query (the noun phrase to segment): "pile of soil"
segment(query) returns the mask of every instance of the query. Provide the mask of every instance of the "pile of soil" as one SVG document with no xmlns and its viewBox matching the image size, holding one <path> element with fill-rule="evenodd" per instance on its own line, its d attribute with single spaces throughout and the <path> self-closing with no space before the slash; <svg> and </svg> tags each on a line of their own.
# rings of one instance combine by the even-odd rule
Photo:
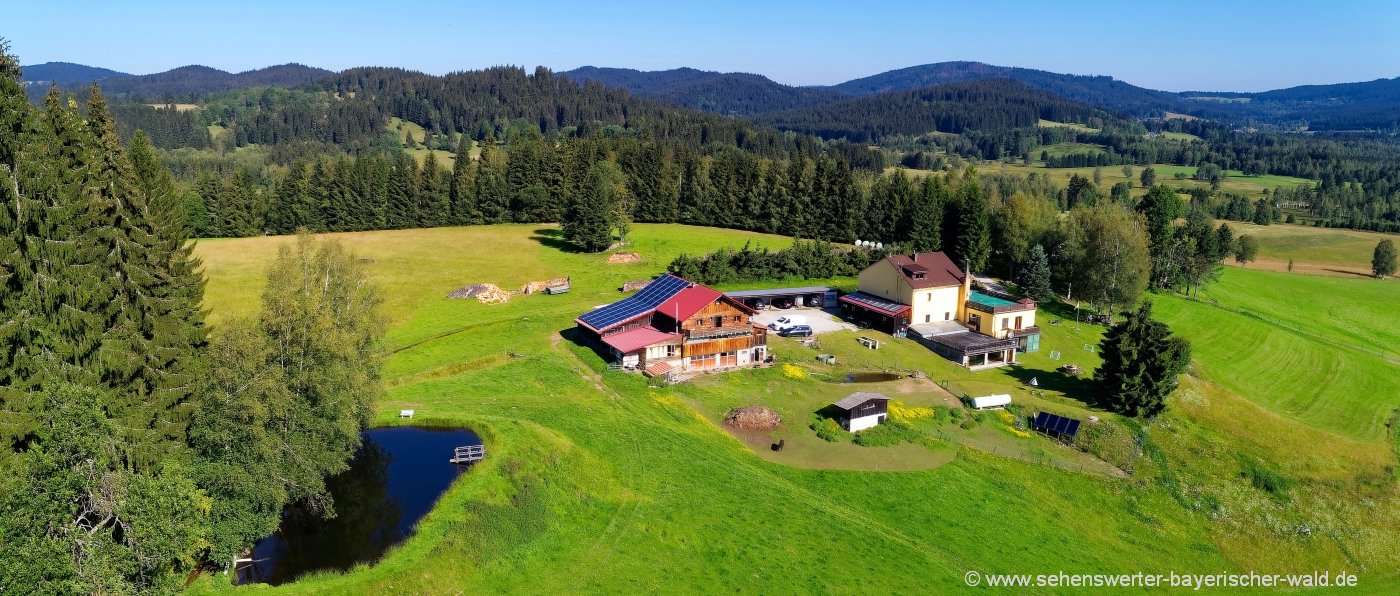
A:
<svg viewBox="0 0 1400 596">
<path fill-rule="evenodd" d="M 780 416 L 771 409 L 761 406 L 745 406 L 730 410 L 723 418 L 724 424 L 733 428 L 744 430 L 771 430 L 777 427 L 781 422 Z"/>
<path fill-rule="evenodd" d="M 447 298 L 457 299 L 476 298 L 484 303 L 503 302 L 508 302 L 513 293 L 502 290 L 497 286 L 489 283 L 482 283 L 465 286 L 454 291 L 449 294 Z"/>
<path fill-rule="evenodd" d="M 607 260 L 608 264 L 616 264 L 637 263 L 641 261 L 640 255 L 634 252 L 626 251 L 619 251 L 609 256 Z"/>
<path fill-rule="evenodd" d="M 642 280 L 633 280 L 625 282 L 619 290 L 623 292 L 630 292 L 639 290 L 649 284 L 653 280 L 649 279 Z"/>
</svg>

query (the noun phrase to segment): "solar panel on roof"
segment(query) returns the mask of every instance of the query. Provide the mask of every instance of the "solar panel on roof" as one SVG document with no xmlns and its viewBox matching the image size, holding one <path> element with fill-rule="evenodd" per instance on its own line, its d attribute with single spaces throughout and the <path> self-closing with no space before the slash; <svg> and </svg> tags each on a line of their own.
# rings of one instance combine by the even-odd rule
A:
<svg viewBox="0 0 1400 596">
<path fill-rule="evenodd" d="M 691 285 L 690 281 L 668 274 L 663 274 L 632 296 L 586 313 L 579 317 L 580 321 L 597 330 L 602 330 L 617 324 L 634 318 L 653 310 L 660 304 Z"/>
</svg>

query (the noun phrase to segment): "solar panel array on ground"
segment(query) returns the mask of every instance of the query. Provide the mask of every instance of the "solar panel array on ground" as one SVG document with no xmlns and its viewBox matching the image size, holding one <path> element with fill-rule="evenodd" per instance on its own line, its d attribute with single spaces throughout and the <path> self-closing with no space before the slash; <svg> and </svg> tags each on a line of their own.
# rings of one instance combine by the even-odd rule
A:
<svg viewBox="0 0 1400 596">
<path fill-rule="evenodd" d="M 1076 436 L 1081 424 L 1080 420 L 1068 418 L 1045 412 L 1039 412 L 1032 423 L 1032 428 L 1038 431 L 1070 437 Z"/>
<path fill-rule="evenodd" d="M 654 310 L 664 302 L 691 285 L 690 281 L 664 273 L 632 296 L 581 315 L 578 320 L 588 326 L 600 331 L 617 324 Z"/>
</svg>

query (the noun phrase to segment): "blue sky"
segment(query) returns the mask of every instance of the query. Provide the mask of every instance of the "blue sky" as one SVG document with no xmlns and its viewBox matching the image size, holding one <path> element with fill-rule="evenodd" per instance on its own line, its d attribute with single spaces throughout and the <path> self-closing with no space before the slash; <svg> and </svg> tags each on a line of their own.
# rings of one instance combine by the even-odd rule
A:
<svg viewBox="0 0 1400 596">
<path fill-rule="evenodd" d="M 756 72 L 787 84 L 831 84 L 896 68 L 949 60 L 969 60 L 1079 74 L 1105 74 L 1135 84 L 1158 89 L 1251 91 L 1305 84 L 1359 81 L 1400 76 L 1400 1 L 1159 2 L 1081 2 L 1073 0 L 950 2 L 663 2 L 497 0 L 493 2 L 424 0 L 323 2 L 248 0 L 215 3 L 156 0 L 137 3 L 72 1 L 6 2 L 0 31 L 25 64 L 64 60 L 136 73 L 157 72 L 192 63 L 238 71 L 291 61 L 337 70 L 364 65 L 398 66 L 435 73 L 507 64 L 565 70 L 584 65 L 616 66 L 650 70 L 689 66 L 709 70 Z"/>
</svg>

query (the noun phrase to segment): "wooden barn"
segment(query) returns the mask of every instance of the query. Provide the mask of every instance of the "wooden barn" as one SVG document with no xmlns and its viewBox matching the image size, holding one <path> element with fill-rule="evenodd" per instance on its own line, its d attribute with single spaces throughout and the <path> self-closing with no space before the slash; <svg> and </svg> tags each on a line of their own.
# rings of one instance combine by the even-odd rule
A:
<svg viewBox="0 0 1400 596">
<path fill-rule="evenodd" d="M 657 278 L 632 296 L 581 315 L 575 320 L 580 337 L 591 342 L 624 370 L 639 370 L 651 375 L 660 376 L 736 368 L 761 364 L 767 359 L 766 329 L 750 322 L 754 311 L 746 305 L 715 290 L 666 273 Z"/>
<path fill-rule="evenodd" d="M 838 420 L 845 429 L 851 432 L 856 432 L 876 426 L 884 423 L 887 417 L 889 397 L 874 392 L 856 392 L 832 405 L 842 414 Z"/>
</svg>

